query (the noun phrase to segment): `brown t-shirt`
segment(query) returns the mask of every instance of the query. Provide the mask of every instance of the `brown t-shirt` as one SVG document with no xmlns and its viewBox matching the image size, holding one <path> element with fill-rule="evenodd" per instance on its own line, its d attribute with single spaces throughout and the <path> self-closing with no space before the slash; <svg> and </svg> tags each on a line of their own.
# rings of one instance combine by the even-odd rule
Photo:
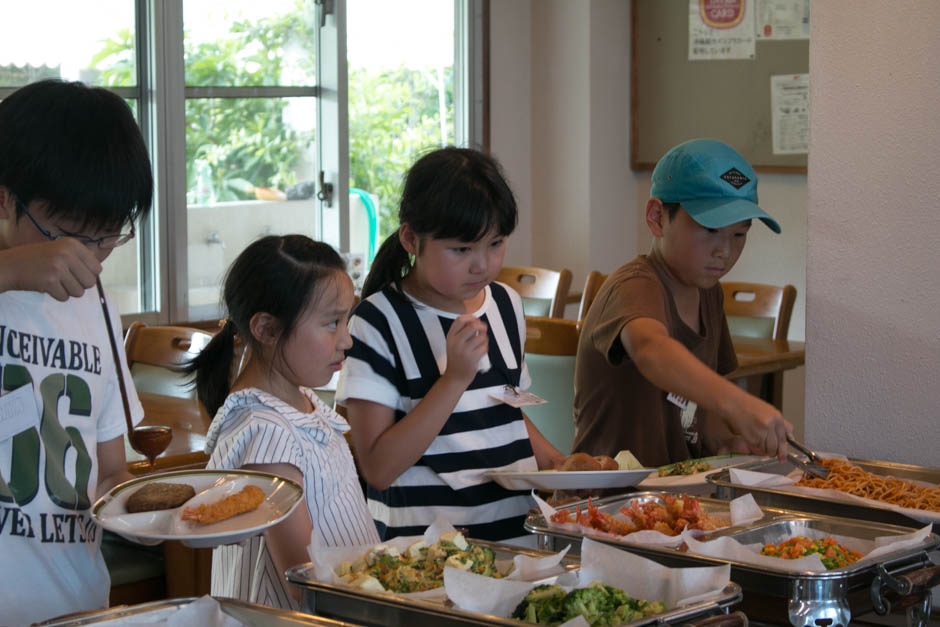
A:
<svg viewBox="0 0 940 627">
<path fill-rule="evenodd" d="M 625 325 L 636 318 L 648 317 L 663 322 L 670 336 L 682 344 L 706 365 L 723 375 L 738 367 L 723 308 L 722 286 L 700 290 L 700 323 L 703 334 L 688 327 L 680 318 L 669 286 L 676 283 L 657 250 L 649 255 L 642 255 L 614 271 L 601 287 L 581 329 L 576 363 L 574 409 L 576 436 L 573 449 L 595 455 L 615 455 L 621 450 L 628 449 L 646 466 L 653 467 L 707 454 L 697 433 L 705 412 L 700 407 L 688 431 L 682 427 L 679 407 L 667 399 L 667 393 L 647 380 L 639 371 L 622 344 L 620 334 Z"/>
</svg>

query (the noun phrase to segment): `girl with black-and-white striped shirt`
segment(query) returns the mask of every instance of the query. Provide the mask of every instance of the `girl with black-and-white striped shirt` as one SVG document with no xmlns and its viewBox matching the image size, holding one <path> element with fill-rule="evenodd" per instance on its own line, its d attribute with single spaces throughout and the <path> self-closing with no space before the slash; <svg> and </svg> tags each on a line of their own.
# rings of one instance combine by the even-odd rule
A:
<svg viewBox="0 0 940 627">
<path fill-rule="evenodd" d="M 531 504 L 524 492 L 505 490 L 485 476 L 488 469 L 527 470 L 554 468 L 565 458 L 538 431 L 519 409 L 499 400 L 507 387 L 526 389 L 530 382 L 524 359 L 525 323 L 520 297 L 509 287 L 493 282 L 502 264 L 507 239 L 517 222 L 516 202 L 495 160 L 477 151 L 450 147 L 434 151 L 417 160 L 406 176 L 399 213 L 400 229 L 385 241 L 374 261 L 349 327 L 354 340 L 337 389 L 337 402 L 345 406 L 362 473 L 369 484 L 368 506 L 383 538 L 421 533 L 438 515 L 467 530 L 471 538 L 507 540 L 526 536 L 522 523 Z"/>
<path fill-rule="evenodd" d="M 229 315 L 224 327 L 190 365 L 200 400 L 214 418 L 207 437 L 210 469 L 249 468 L 288 477 L 304 485 L 306 507 L 298 507 L 288 518 L 245 543 L 213 549 L 211 593 L 277 607 L 299 609 L 299 589 L 286 583 L 283 572 L 292 565 L 308 561 L 306 546 L 315 527 L 325 546 L 378 543 L 379 538 L 368 511 L 344 433 L 350 429 L 345 420 L 320 401 L 310 388 L 327 383 L 343 363 L 345 351 L 352 344 L 346 323 L 355 297 L 341 257 L 329 246 L 300 235 L 262 237 L 243 251 L 230 269 L 225 282 L 224 299 Z M 247 363 L 231 383 L 229 375 L 233 365 L 236 334 L 248 345 Z"/>
</svg>

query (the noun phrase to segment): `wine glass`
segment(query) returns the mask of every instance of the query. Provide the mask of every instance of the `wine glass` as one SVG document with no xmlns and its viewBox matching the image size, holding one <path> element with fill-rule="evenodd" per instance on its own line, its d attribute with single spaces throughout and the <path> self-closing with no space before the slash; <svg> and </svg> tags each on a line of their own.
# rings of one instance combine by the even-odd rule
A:
<svg viewBox="0 0 940 627">
<path fill-rule="evenodd" d="M 148 426 L 136 426 L 129 435 L 129 440 L 132 448 L 139 453 L 145 456 L 149 461 L 151 472 L 155 467 L 155 459 L 167 449 L 172 439 L 172 429 L 167 426 Z"/>
</svg>

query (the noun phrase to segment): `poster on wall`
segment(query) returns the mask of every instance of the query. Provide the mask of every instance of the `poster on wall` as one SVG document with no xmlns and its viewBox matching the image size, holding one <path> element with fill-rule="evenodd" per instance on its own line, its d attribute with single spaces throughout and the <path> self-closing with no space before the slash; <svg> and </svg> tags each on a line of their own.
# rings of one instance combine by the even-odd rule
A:
<svg viewBox="0 0 940 627">
<path fill-rule="evenodd" d="M 757 38 L 763 40 L 790 40 L 809 39 L 810 34 L 809 23 L 810 0 L 756 0 L 756 24 L 755 33 Z"/>
<path fill-rule="evenodd" d="M 689 0 L 689 34 L 688 57 L 690 61 L 708 60 L 753 59 L 755 55 L 755 37 L 754 0 Z"/>
<path fill-rule="evenodd" d="M 809 125 L 809 74 L 804 74 L 771 76 L 772 136 L 773 134 L 772 148 L 775 155 L 808 153 Z"/>
</svg>

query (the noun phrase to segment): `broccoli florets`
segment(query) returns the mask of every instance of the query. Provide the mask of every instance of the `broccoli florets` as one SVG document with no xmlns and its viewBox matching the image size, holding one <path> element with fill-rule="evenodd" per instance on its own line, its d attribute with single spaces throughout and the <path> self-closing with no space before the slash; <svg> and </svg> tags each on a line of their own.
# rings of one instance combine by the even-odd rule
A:
<svg viewBox="0 0 940 627">
<path fill-rule="evenodd" d="M 611 627 L 631 622 L 640 618 L 665 611 L 665 605 L 661 602 L 652 603 L 634 599 L 623 591 L 595 580 L 590 586 L 573 590 L 566 595 L 561 587 L 554 585 L 545 585 L 534 587 L 517 607 L 511 617 L 531 623 L 556 625 L 581 616 L 593 627 Z"/>
<path fill-rule="evenodd" d="M 646 616 L 641 612 L 636 610 L 629 604 L 622 604 L 617 606 L 613 613 L 610 624 L 613 625 L 618 625 L 624 623 L 628 623 Z"/>
<path fill-rule="evenodd" d="M 556 585 L 540 585 L 531 590 L 513 612 L 512 617 L 529 623 L 546 624 L 555 624 L 563 622 L 562 607 L 562 602 L 566 595 L 563 589 Z"/>
<path fill-rule="evenodd" d="M 612 599 L 604 584 L 599 582 L 594 582 L 590 586 L 573 590 L 568 594 L 563 603 L 563 607 L 565 614 L 565 621 L 570 620 L 580 615 L 592 625 L 608 624 L 605 622 L 600 622 L 603 617 L 613 610 Z"/>
</svg>

